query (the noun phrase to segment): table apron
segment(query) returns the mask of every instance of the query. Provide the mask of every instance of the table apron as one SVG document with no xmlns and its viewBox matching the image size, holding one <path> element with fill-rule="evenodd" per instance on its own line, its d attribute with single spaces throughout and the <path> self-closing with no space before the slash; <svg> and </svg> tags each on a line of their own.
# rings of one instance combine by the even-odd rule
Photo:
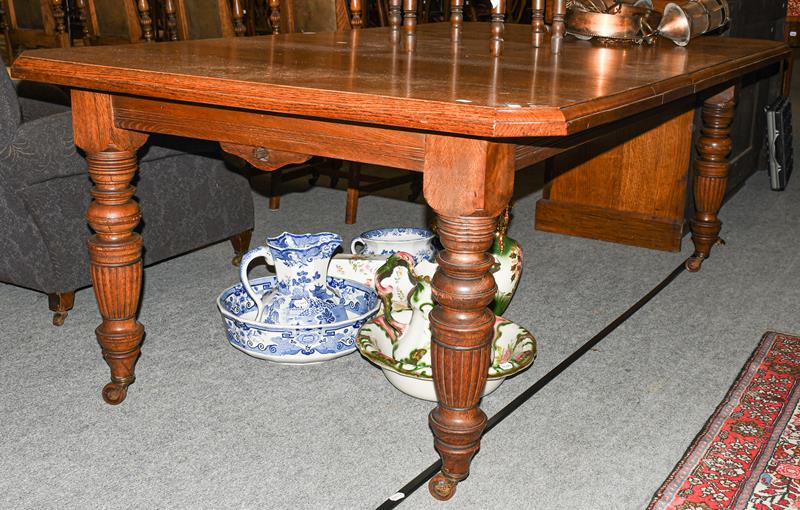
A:
<svg viewBox="0 0 800 510">
<path fill-rule="evenodd" d="M 217 141 L 222 143 L 265 148 L 289 153 L 319 156 L 422 172 L 424 167 L 426 138 L 437 133 L 326 120 L 272 113 L 120 95 L 114 95 L 112 99 L 115 126 L 126 130 L 168 134 Z M 631 117 L 566 136 L 522 138 L 487 138 L 489 142 L 515 144 L 515 170 L 523 169 L 632 124 L 648 120 L 661 112 L 678 104 L 688 105 L 694 103 L 696 97 L 690 96 L 661 107 L 645 111 Z M 452 134 L 452 138 L 476 139 Z"/>
<path fill-rule="evenodd" d="M 117 127 L 134 131 L 168 134 L 271 149 L 281 151 L 327 157 L 422 172 L 426 133 L 340 122 L 335 122 L 276 114 L 124 96 L 113 96 L 114 123 Z"/>
</svg>

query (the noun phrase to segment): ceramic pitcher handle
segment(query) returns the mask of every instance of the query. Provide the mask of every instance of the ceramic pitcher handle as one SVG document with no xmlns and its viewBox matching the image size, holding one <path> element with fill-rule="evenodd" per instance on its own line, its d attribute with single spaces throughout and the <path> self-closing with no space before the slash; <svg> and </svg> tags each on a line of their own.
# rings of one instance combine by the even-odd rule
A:
<svg viewBox="0 0 800 510">
<path fill-rule="evenodd" d="M 357 237 L 352 240 L 351 245 L 351 253 L 354 254 L 361 254 L 361 253 L 366 245 L 364 241 L 361 237 Z M 357 251 L 357 247 L 360 243 L 362 246 L 361 250 Z"/>
<path fill-rule="evenodd" d="M 392 314 L 393 311 L 392 300 L 394 288 L 391 286 L 383 286 L 381 283 L 383 279 L 393 274 L 398 266 L 402 266 L 406 268 L 408 272 L 408 277 L 412 284 L 416 287 L 418 283 L 418 278 L 413 269 L 415 264 L 413 256 L 405 252 L 397 252 L 389 257 L 387 261 L 376 272 L 374 280 L 376 292 L 383 303 L 383 313 L 387 325 L 394 330 L 399 336 L 406 325 L 395 320 Z M 410 301 L 413 291 L 409 292 L 408 299 Z"/>
<path fill-rule="evenodd" d="M 246 292 L 256 305 L 257 311 L 256 321 L 260 321 L 264 310 L 264 305 L 260 296 L 256 295 L 248 278 L 248 268 L 251 262 L 258 257 L 264 257 L 271 264 L 272 258 L 268 248 L 264 246 L 260 246 L 249 251 L 243 256 L 240 266 L 240 279 Z"/>
</svg>

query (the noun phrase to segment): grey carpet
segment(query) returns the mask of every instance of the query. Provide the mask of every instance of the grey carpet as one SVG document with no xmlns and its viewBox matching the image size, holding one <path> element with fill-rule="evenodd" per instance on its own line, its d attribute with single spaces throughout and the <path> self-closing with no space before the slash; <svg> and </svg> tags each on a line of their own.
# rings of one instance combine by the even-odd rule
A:
<svg viewBox="0 0 800 510">
<path fill-rule="evenodd" d="M 229 244 L 223 243 L 147 268 L 141 317 L 148 334 L 127 401 L 117 408 L 103 404 L 98 393 L 109 374 L 92 333 L 99 320 L 91 289 L 78 292 L 75 307 L 62 328 L 52 327 L 44 295 L 0 284 L 0 508 L 249 508 L 372 509 L 436 459 L 426 419 L 432 405 L 398 393 L 375 368 L 356 354 L 316 366 L 280 366 L 251 358 L 227 345 L 214 301 L 219 292 L 237 281 Z M 765 174 L 758 174 L 722 209 L 724 246 L 717 249 L 699 274 L 683 274 L 653 301 L 485 437 L 470 476 L 447 506 L 431 500 L 424 487 L 412 495 L 400 508 L 642 509 L 724 394 L 765 330 L 800 333 L 800 263 L 800 174 L 785 193 L 770 192 Z M 510 233 L 526 250 L 524 279 L 506 316 L 529 327 L 539 341 L 540 356 L 532 368 L 502 385 L 482 406 L 490 416 L 640 298 L 692 251 L 687 238 L 682 254 L 671 254 L 533 231 L 536 171 L 525 174 Z M 379 196 L 361 199 L 358 225 L 343 225 L 345 196 L 341 191 L 318 187 L 303 193 L 287 193 L 278 212 L 269 212 L 265 197 L 257 195 L 256 242 L 281 231 L 335 230 L 348 240 L 368 228 L 384 225 L 426 225 L 425 207 Z"/>
</svg>

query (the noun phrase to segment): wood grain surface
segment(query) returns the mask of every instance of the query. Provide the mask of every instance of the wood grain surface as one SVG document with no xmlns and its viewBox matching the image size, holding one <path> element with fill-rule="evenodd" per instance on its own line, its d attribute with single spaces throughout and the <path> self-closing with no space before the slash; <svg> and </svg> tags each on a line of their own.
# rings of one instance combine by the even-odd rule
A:
<svg viewBox="0 0 800 510">
<path fill-rule="evenodd" d="M 97 90 L 257 110 L 486 137 L 519 137 L 564 135 L 623 118 L 729 80 L 775 61 L 787 58 L 789 49 L 776 41 L 700 38 L 684 49 L 670 44 L 627 47 L 600 47 L 587 42 L 570 42 L 559 55 L 553 55 L 547 47 L 532 48 L 530 26 L 507 25 L 502 56 L 494 58 L 489 55 L 489 23 L 464 23 L 460 44 L 450 44 L 450 27 L 446 24 L 419 25 L 415 53 L 409 53 L 389 42 L 390 27 L 361 30 L 357 38 L 345 33 L 289 34 L 278 36 L 218 39 L 120 47 L 53 49 L 26 52 L 16 61 L 12 71 L 15 77 Z"/>
</svg>

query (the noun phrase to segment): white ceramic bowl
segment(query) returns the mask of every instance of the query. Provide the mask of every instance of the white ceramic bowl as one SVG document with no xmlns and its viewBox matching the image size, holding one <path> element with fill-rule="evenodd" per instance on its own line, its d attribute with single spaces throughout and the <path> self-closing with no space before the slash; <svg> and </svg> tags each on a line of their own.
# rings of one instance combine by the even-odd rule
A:
<svg viewBox="0 0 800 510">
<path fill-rule="evenodd" d="M 321 362 L 349 354 L 355 350 L 355 338 L 359 328 L 378 311 L 380 303 L 375 292 L 366 286 L 347 280 L 328 277 L 328 284 L 340 292 L 346 303 L 348 319 L 336 323 L 307 326 L 271 324 L 254 321 L 257 311 L 254 303 L 240 283 L 223 291 L 216 301 L 224 322 L 229 342 L 238 349 L 252 356 L 274 362 L 300 364 Z M 251 284 L 256 294 L 261 295 L 270 291 L 277 282 L 277 277 L 266 277 L 252 280 Z"/>
<path fill-rule="evenodd" d="M 361 354 L 374 364 L 383 370 L 385 376 L 390 383 L 402 392 L 414 397 L 431 401 L 437 401 L 435 388 L 430 365 L 414 365 L 396 361 L 392 356 L 392 348 L 396 332 L 388 327 L 383 317 L 379 316 L 367 322 L 359 331 L 356 345 Z M 532 334 L 520 326 L 502 317 L 497 317 L 494 328 L 492 361 L 483 395 L 487 395 L 497 389 L 507 377 L 516 374 L 530 366 L 536 357 L 536 341 Z M 405 318 L 402 314 L 411 312 L 398 312 L 398 321 L 403 322 Z"/>
</svg>

